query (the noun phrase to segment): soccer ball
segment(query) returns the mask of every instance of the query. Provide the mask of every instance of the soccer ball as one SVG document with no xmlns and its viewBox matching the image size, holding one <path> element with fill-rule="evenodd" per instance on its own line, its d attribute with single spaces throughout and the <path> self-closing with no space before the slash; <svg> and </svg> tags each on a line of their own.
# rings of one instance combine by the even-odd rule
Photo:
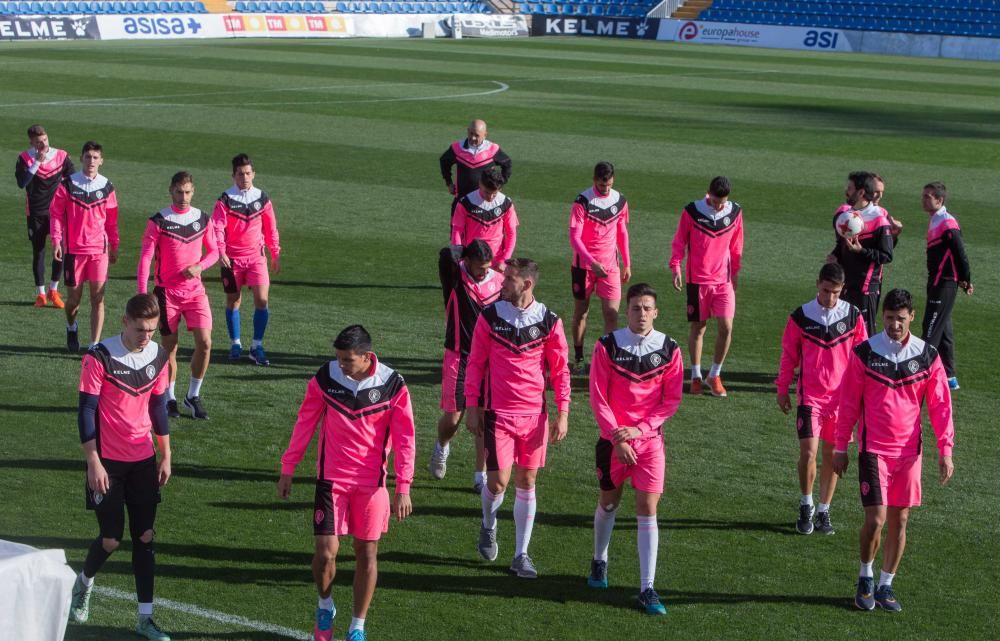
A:
<svg viewBox="0 0 1000 641">
<path fill-rule="evenodd" d="M 864 228 L 864 221 L 859 211 L 847 211 L 842 213 L 837 217 L 835 225 L 838 233 L 845 238 L 853 238 L 860 234 Z"/>
</svg>

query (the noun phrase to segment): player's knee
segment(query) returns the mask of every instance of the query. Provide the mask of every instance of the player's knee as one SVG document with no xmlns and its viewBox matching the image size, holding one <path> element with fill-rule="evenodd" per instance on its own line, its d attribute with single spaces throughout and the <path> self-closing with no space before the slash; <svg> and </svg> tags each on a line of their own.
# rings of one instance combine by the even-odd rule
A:
<svg viewBox="0 0 1000 641">
<path fill-rule="evenodd" d="M 106 553 L 110 553 L 114 552 L 118 548 L 120 544 L 120 540 L 113 538 L 102 538 L 101 544 Z"/>
<path fill-rule="evenodd" d="M 600 507 L 606 514 L 610 515 L 616 513 L 618 506 L 618 502 L 608 502 L 610 503 L 601 504 Z"/>
<path fill-rule="evenodd" d="M 139 539 L 142 543 L 147 544 L 152 543 L 154 538 L 154 530 L 148 529 L 140 535 Z"/>
</svg>

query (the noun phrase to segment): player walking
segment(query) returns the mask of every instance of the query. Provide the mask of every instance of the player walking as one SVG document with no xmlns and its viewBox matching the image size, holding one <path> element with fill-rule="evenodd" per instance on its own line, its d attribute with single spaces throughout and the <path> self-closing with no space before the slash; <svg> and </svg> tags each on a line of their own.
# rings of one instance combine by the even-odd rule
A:
<svg viewBox="0 0 1000 641">
<path fill-rule="evenodd" d="M 921 406 L 926 403 L 931 424 L 937 439 L 939 478 L 944 485 L 953 475 L 952 451 L 954 442 L 951 400 L 946 375 L 937 350 L 909 332 L 914 315 L 911 295 L 907 290 L 893 289 L 885 297 L 883 313 L 883 331 L 855 348 L 842 383 L 836 434 L 835 470 L 841 476 L 848 468 L 847 449 L 854 427 L 858 426 L 860 492 L 865 516 L 860 535 L 860 573 L 855 600 L 857 608 L 871 610 L 878 606 L 888 611 L 899 611 L 901 607 L 894 594 L 892 582 L 904 551 L 909 510 L 921 503 Z M 878 549 L 883 526 L 888 521 L 888 529 L 878 587 L 874 586 L 872 566 Z"/>
<path fill-rule="evenodd" d="M 121 334 L 98 343 L 83 358 L 79 390 L 78 426 L 87 464 L 86 505 L 96 515 L 100 533 L 90 545 L 83 568 L 73 586 L 70 619 L 79 623 L 87 621 L 95 576 L 107 559 L 119 546 L 124 534 L 126 507 L 132 544 L 132 566 L 135 579 L 138 603 L 137 633 L 153 641 L 170 641 L 153 619 L 154 569 L 154 525 L 161 489 L 171 477 L 171 454 L 165 395 L 168 381 L 166 350 L 152 341 L 160 313 L 156 298 L 141 293 L 131 298 L 126 305 Z M 154 432 L 161 459 L 157 462 L 153 446 Z"/>
<path fill-rule="evenodd" d="M 137 273 L 137 288 L 140 293 L 146 293 L 151 261 L 156 255 L 155 287 L 154 293 L 159 303 L 161 315 L 159 328 L 163 345 L 169 355 L 170 383 L 168 391 L 168 415 L 179 416 L 174 389 L 177 373 L 176 359 L 179 325 L 182 317 L 194 338 L 195 347 L 191 362 L 191 377 L 184 403 L 195 419 L 209 419 L 201 399 L 200 390 L 210 361 L 212 316 L 206 291 L 200 277 L 202 272 L 215 264 L 219 254 L 209 215 L 191 206 L 194 189 L 193 176 L 183 170 L 172 177 L 170 188 L 172 205 L 161 210 L 150 218 L 143 237 Z"/>
<path fill-rule="evenodd" d="M 241 153 L 232 159 L 234 185 L 222 193 L 215 204 L 212 217 L 219 253 L 221 268 L 221 278 L 226 296 L 226 323 L 231 343 L 229 359 L 237 362 L 242 355 L 240 307 L 242 287 L 247 286 L 252 292 L 254 305 L 253 332 L 250 359 L 259 366 L 270 365 L 262 344 L 270 314 L 268 305 L 269 275 L 264 251 L 265 245 L 271 256 L 271 268 L 275 274 L 280 273 L 280 245 L 274 210 L 267 193 L 254 186 L 255 171 L 251 157 Z"/>
<path fill-rule="evenodd" d="M 506 262 L 513 254 L 516 245 L 518 220 L 517 213 L 512 200 L 499 191 L 504 183 L 499 167 L 493 167 L 481 173 L 479 188 L 461 198 L 453 211 L 451 242 L 453 255 L 457 261 L 464 246 L 477 239 L 486 241 L 494 257 L 491 267 L 495 270 L 502 271 Z"/>
<path fill-rule="evenodd" d="M 518 258 L 507 261 L 502 288 L 502 300 L 484 309 L 475 325 L 468 360 L 465 385 L 467 426 L 472 433 L 484 439 L 487 467 L 487 482 L 481 494 L 483 515 L 479 539 L 479 553 L 485 560 L 495 560 L 498 554 L 497 515 L 515 464 L 515 553 L 509 570 L 521 578 L 537 578 L 537 571 L 528 551 L 536 508 L 535 483 L 538 470 L 544 467 L 547 442 L 557 443 L 566 437 L 568 426 L 570 388 L 566 342 L 561 319 L 534 298 L 534 288 L 538 280 L 538 265 L 532 259 Z M 546 367 L 554 393 L 558 416 L 550 429 L 546 399 Z"/>
<path fill-rule="evenodd" d="M 885 184 L 872 173 L 860 171 L 849 174 L 845 191 L 846 203 L 838 210 L 834 218 L 844 211 L 857 210 L 865 224 L 860 234 L 850 238 L 845 238 L 835 231 L 836 244 L 829 257 L 843 266 L 846 278 L 842 298 L 859 308 L 865 320 L 869 336 L 875 331 L 884 265 L 892 261 L 895 242 L 893 232 L 894 227 L 886 210 L 875 202 L 876 197 L 880 199 Z"/>
<path fill-rule="evenodd" d="M 413 477 L 415 454 L 415 432 L 410 396 L 402 376 L 378 360 L 372 349 L 371 337 L 361 325 L 352 325 L 341 331 L 334 343 L 337 358 L 323 365 L 308 383 L 287 450 L 282 456 L 278 493 L 283 500 L 290 497 L 295 468 L 304 456 L 318 425 L 321 429 L 314 511 L 315 552 L 311 568 L 319 595 L 314 634 L 315 641 L 332 641 L 332 620 L 337 612 L 331 595 L 341 536 L 352 535 L 356 564 L 353 589 L 353 618 L 345 640 L 365 641 L 364 621 L 376 587 L 378 540 L 387 531 L 391 512 L 400 522 L 412 512 L 409 492 Z M 386 463 L 390 451 L 394 451 L 395 495 L 390 506 L 386 483 Z"/>
<path fill-rule="evenodd" d="M 477 119 L 471 122 L 467 130 L 467 139 L 455 141 L 440 157 L 440 171 L 449 192 L 455 197 L 452 204 L 452 215 L 461 195 L 470 193 L 476 190 L 480 182 L 480 177 L 483 172 L 495 166 L 499 167 L 503 183 L 507 182 L 511 176 L 512 162 L 509 156 L 496 144 L 487 139 L 487 126 L 485 121 Z M 456 167 L 453 178 L 452 167 Z"/>
<path fill-rule="evenodd" d="M 716 176 L 711 182 L 704 200 L 689 203 L 682 212 L 673 241 L 669 267 L 673 275 L 674 290 L 682 291 L 683 280 L 687 281 L 687 313 L 690 324 L 689 349 L 691 357 L 691 377 L 690 394 L 702 394 L 702 374 L 700 364 L 704 333 L 709 318 L 717 317 L 717 332 L 713 362 L 707 380 L 712 396 L 725 397 L 727 393 L 721 379 L 721 369 L 730 346 L 736 302 L 735 295 L 743 250 L 743 213 L 740 204 L 730 201 L 731 183 L 725 176 Z M 687 258 L 684 280 L 681 274 L 681 263 L 686 253 Z"/>
<path fill-rule="evenodd" d="M 583 355 L 587 316 L 591 297 L 595 290 L 601 302 L 605 334 L 613 332 L 617 326 L 622 284 L 631 279 L 628 229 L 629 215 L 628 204 L 624 196 L 613 188 L 615 171 L 612 162 L 600 161 L 594 168 L 593 185 L 578 196 L 571 207 L 569 233 L 573 254 L 571 281 L 575 303 L 572 330 L 575 354 L 574 372 L 586 374 Z M 619 270 L 619 256 L 622 264 Z"/>
<path fill-rule="evenodd" d="M 777 384 L 777 406 L 787 415 L 792 408 L 789 389 L 795 370 L 799 371 L 796 393 L 798 402 L 796 424 L 799 441 L 798 475 L 800 490 L 799 514 L 796 526 L 798 532 L 807 536 L 815 530 L 827 535 L 834 534 L 830 513 L 830 506 L 836 486 L 837 477 L 833 468 L 834 443 L 840 384 L 852 350 L 868 337 L 859 309 L 839 298 L 844 286 L 844 270 L 838 263 L 826 263 L 821 269 L 816 283 L 817 297 L 792 311 L 784 331 Z M 814 508 L 812 492 L 816 476 L 816 459 L 820 439 L 823 443 L 820 477 L 820 501 L 818 509 Z"/>
<path fill-rule="evenodd" d="M 445 478 L 449 453 L 449 443 L 457 431 L 466 407 L 464 387 L 468 356 L 475 324 L 484 307 L 496 302 L 500 297 L 503 275 L 490 267 L 494 255 L 485 241 L 477 239 L 464 247 L 461 261 L 455 264 L 448 248 L 442 249 L 439 259 L 439 274 L 444 296 L 446 322 L 444 359 L 442 369 L 442 385 L 440 405 L 442 415 L 438 422 L 438 437 L 430 459 L 429 470 L 434 479 Z M 476 437 L 476 465 L 473 481 L 474 492 L 481 495 L 486 475 L 486 463 L 482 439 Z"/>
<path fill-rule="evenodd" d="M 63 150 L 50 147 L 45 129 L 37 124 L 29 127 L 27 131 L 30 148 L 19 155 L 15 167 L 15 175 L 18 187 L 25 190 L 28 238 L 32 245 L 32 264 L 36 293 L 34 307 L 44 307 L 49 301 L 55 308 L 63 308 L 64 304 L 57 289 L 62 273 L 62 261 L 54 257 L 52 262 L 51 277 L 47 293 L 44 284 L 45 252 L 45 240 L 50 231 L 50 205 L 55 192 L 62 181 L 74 173 L 75 169 L 69 155 Z"/>
<path fill-rule="evenodd" d="M 640 573 L 640 604 L 646 613 L 655 615 L 667 613 L 654 587 L 659 538 L 656 516 L 657 505 L 664 489 L 665 461 L 663 425 L 676 411 L 681 401 L 684 373 L 681 350 L 673 339 L 654 329 L 653 324 L 658 315 L 656 291 L 645 282 L 628 288 L 626 313 L 628 326 L 605 335 L 594 347 L 590 377 L 591 405 L 600 433 L 595 450 L 597 474 L 601 492 L 594 516 L 594 552 L 588 584 L 597 588 L 607 588 L 608 551 L 617 510 L 621 500 L 625 479 L 630 478 L 635 492 Z"/>
<path fill-rule="evenodd" d="M 71 353 L 79 350 L 79 338 L 76 320 L 83 293 L 84 284 L 89 283 L 91 306 L 90 347 L 99 341 L 104 321 L 104 301 L 109 264 L 116 264 L 119 249 L 118 214 L 117 196 L 113 184 L 98 172 L 103 162 L 103 148 L 98 142 L 88 141 L 83 146 L 81 157 L 82 171 L 73 173 L 59 185 L 53 197 L 50 209 L 50 229 L 55 259 L 63 262 L 68 295 L 65 310 L 67 322 L 67 348 Z"/>
<path fill-rule="evenodd" d="M 950 390 L 960 389 L 955 371 L 954 338 L 952 329 L 951 314 L 958 289 L 962 289 L 967 295 L 972 295 L 974 290 L 971 280 L 971 271 L 958 222 L 945 206 L 947 191 L 943 183 L 933 182 L 925 185 L 922 195 L 922 207 L 930 215 L 927 240 L 927 264 L 928 270 L 927 303 L 922 322 L 922 334 L 925 341 L 937 349 L 946 373 Z"/>
</svg>

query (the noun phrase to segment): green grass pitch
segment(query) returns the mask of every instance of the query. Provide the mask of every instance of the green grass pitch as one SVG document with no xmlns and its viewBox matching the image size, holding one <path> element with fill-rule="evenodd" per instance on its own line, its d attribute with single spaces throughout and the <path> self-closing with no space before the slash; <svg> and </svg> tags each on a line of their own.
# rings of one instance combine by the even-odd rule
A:
<svg viewBox="0 0 1000 641">
<path fill-rule="evenodd" d="M 290 503 L 275 498 L 278 465 L 308 378 L 332 354 L 331 339 L 346 323 L 362 322 L 373 332 L 379 356 L 405 374 L 413 394 L 419 451 L 411 521 L 393 525 L 382 543 L 379 587 L 367 620 L 371 639 L 994 639 L 1000 579 L 997 567 L 997 347 L 992 333 L 998 317 L 1000 114 L 1000 66 L 986 63 L 703 47 L 629 41 L 547 38 L 513 42 L 391 40 L 0 44 L 0 154 L 12 167 L 29 123 L 43 122 L 53 143 L 77 156 L 83 140 L 96 139 L 106 146 L 105 172 L 120 190 L 122 258 L 111 271 L 107 336 L 133 288 L 140 235 L 146 218 L 168 202 L 168 177 L 181 168 L 196 174 L 195 205 L 207 209 L 230 183 L 229 158 L 243 150 L 256 158 L 257 182 L 275 201 L 284 253 L 272 290 L 268 369 L 229 365 L 217 267 L 206 278 L 216 318 L 214 355 L 203 394 L 212 419 L 173 421 L 174 472 L 158 517 L 157 597 L 307 632 L 316 599 L 310 576 L 313 459 L 302 463 Z M 638 571 L 631 494 L 627 495 L 611 547 L 610 590 L 594 592 L 584 584 L 592 547 L 594 425 L 582 379 L 575 382 L 569 439 L 553 449 L 538 484 L 539 510 L 531 549 L 542 577 L 529 583 L 506 576 L 504 564 L 513 546 L 512 495 L 501 512 L 499 562 L 483 564 L 475 554 L 480 504 L 470 490 L 471 440 L 463 430 L 454 445 L 448 479 L 433 483 L 425 470 L 436 425 L 443 327 L 435 257 L 446 241 L 449 199 L 438 173 L 437 157 L 475 116 L 488 120 L 491 135 L 515 160 L 508 189 L 521 214 L 518 254 L 536 258 L 543 268 L 537 296 L 565 318 L 571 313 L 567 211 L 598 159 L 617 163 L 617 187 L 630 198 L 635 281 L 648 280 L 662 292 L 658 327 L 684 342 L 683 297 L 671 290 L 665 265 L 679 210 L 718 174 L 728 174 L 746 211 L 746 250 L 732 350 L 725 370 L 729 399 L 687 398 L 667 428 L 669 474 L 660 512 L 661 538 L 657 585 L 671 612 L 655 621 L 634 608 Z M 832 243 L 829 222 L 849 170 L 872 167 L 887 177 L 886 207 L 906 225 L 885 284 L 909 287 L 923 308 L 925 216 L 918 201 L 923 183 L 943 180 L 972 258 L 976 295 L 959 300 L 954 314 L 961 390 L 956 396 L 956 478 L 943 489 L 936 482 L 936 454 L 928 427 L 924 503 L 911 517 L 908 546 L 895 585 L 904 610 L 899 617 L 852 608 L 860 512 L 853 467 L 834 500 L 835 537 L 794 535 L 797 500 L 793 420 L 777 410 L 772 387 L 786 314 L 813 295 L 815 275 Z M 62 313 L 33 309 L 22 195 L 9 174 L 0 184 L 4 242 L 0 254 L 0 538 L 64 549 L 77 570 L 97 526 L 82 504 L 83 465 L 75 423 L 79 356 L 65 354 Z M 280 635 L 161 607 L 156 618 L 177 640 L 264 640 Z M 134 606 L 97 595 L 90 624 L 69 627 L 68 640 L 133 639 Z M 339 639 L 350 617 L 352 556 L 345 545 L 334 593 Z M 98 585 L 132 591 L 128 545 L 106 564 Z M 186 389 L 188 374 L 183 364 L 177 390 Z"/>
</svg>

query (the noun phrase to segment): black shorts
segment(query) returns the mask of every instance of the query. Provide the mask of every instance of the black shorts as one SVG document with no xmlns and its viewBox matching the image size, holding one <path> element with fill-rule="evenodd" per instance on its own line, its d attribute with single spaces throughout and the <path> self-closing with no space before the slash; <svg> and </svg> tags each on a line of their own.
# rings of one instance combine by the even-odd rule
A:
<svg viewBox="0 0 1000 641">
<path fill-rule="evenodd" d="M 600 488 L 603 491 L 611 491 L 617 489 L 612 479 L 611 468 L 611 462 L 614 450 L 614 446 L 612 442 L 603 438 L 599 438 L 595 447 L 595 459 Z"/>
<path fill-rule="evenodd" d="M 44 215 L 30 215 L 26 217 L 27 221 L 27 234 L 28 240 L 34 243 L 43 242 L 46 237 L 50 234 L 50 216 Z"/>
<path fill-rule="evenodd" d="M 587 279 L 589 270 L 575 266 L 571 266 L 571 282 L 573 298 L 577 300 L 586 300 L 589 298 L 587 294 Z"/>
<path fill-rule="evenodd" d="M 108 492 L 102 495 L 92 491 L 85 480 L 86 509 L 96 512 L 100 524 L 102 537 L 121 539 L 124 528 L 124 506 L 157 505 L 161 500 L 157 464 L 155 455 L 141 461 L 127 462 L 108 460 L 101 460 L 109 477 L 110 487 Z"/>
<path fill-rule="evenodd" d="M 317 479 L 315 487 L 313 522 L 315 536 L 326 535 L 335 535 L 335 528 L 333 499 L 332 492 L 332 481 Z"/>
</svg>

